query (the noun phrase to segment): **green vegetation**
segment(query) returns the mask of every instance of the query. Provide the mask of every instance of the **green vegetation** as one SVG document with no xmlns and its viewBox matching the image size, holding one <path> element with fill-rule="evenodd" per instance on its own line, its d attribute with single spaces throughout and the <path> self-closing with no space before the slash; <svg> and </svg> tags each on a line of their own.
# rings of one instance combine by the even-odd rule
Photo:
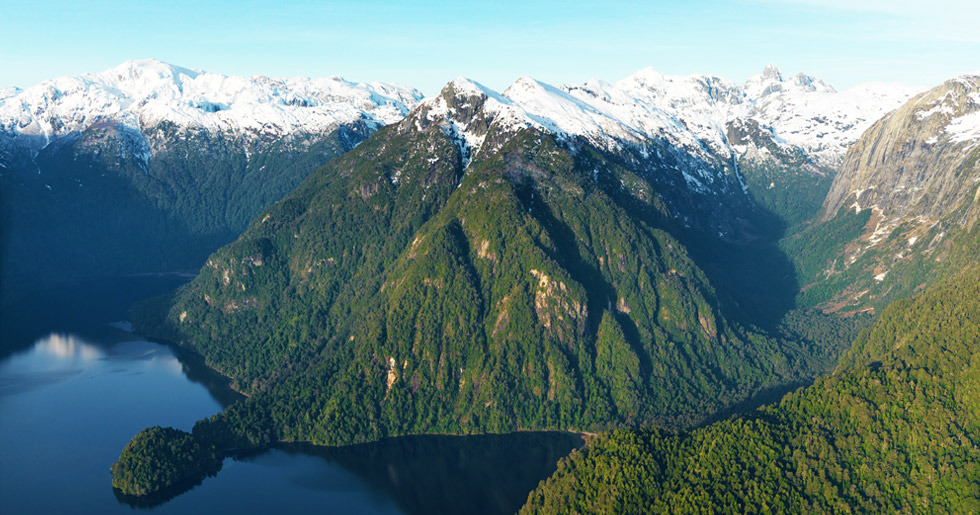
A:
<svg viewBox="0 0 980 515">
<path fill-rule="evenodd" d="M 793 262 L 800 288 L 795 304 L 807 308 L 820 307 L 829 311 L 848 313 L 865 310 L 880 310 L 898 300 L 906 298 L 956 271 L 975 262 L 980 252 L 979 228 L 976 223 L 976 199 L 953 207 L 939 222 L 927 224 L 917 219 L 910 219 L 896 226 L 885 236 L 873 234 L 881 217 L 868 208 L 858 213 L 844 207 L 831 219 L 808 226 L 782 240 L 779 246 Z M 975 193 L 978 187 L 967 185 Z"/>
<path fill-rule="evenodd" d="M 423 116 L 390 126 L 307 178 L 294 192 L 259 215 L 237 241 L 212 254 L 196 279 L 175 293 L 138 306 L 132 314 L 138 329 L 192 348 L 250 398 L 196 424 L 193 438 L 222 454 L 284 442 L 342 445 L 418 433 L 474 434 L 534 430 L 612 431 L 568 462 L 528 505 L 546 511 L 617 511 L 636 506 L 722 512 L 768 511 L 903 510 L 909 498 L 952 509 L 969 496 L 970 455 L 908 441 L 905 435 L 932 434 L 941 442 L 974 442 L 962 427 L 919 422 L 938 409 L 954 410 L 942 378 L 928 388 L 921 412 L 910 408 L 920 398 L 901 389 L 920 354 L 867 364 L 868 355 L 894 356 L 879 343 L 900 325 L 877 327 L 849 360 L 855 364 L 761 412 L 681 434 L 637 427 L 688 429 L 730 410 L 744 409 L 829 370 L 869 317 L 838 318 L 811 308 L 834 298 L 858 270 L 833 267 L 865 232 L 872 213 L 844 210 L 828 223 L 809 225 L 828 179 L 806 190 L 809 173 L 801 161 L 778 189 L 752 193 L 771 212 L 731 207 L 746 218 L 703 227 L 732 227 L 731 239 L 709 237 L 675 225 L 678 200 L 667 195 L 662 174 L 634 170 L 624 158 L 581 146 L 574 153 L 547 134 L 530 129 L 503 136 L 490 124 L 483 149 L 466 168 L 452 132 Z M 964 476 L 942 486 L 939 500 L 931 477 L 955 465 Z M 752 185 L 775 177 L 776 169 L 757 167 L 746 172 Z M 930 482 L 901 483 L 915 471 L 931 471 Z M 897 402 L 886 418 L 874 410 Z"/>
<path fill-rule="evenodd" d="M 798 283 L 802 286 L 797 301 L 799 305 L 811 307 L 831 299 L 848 281 L 854 281 L 852 275 L 858 271 L 853 268 L 845 268 L 841 255 L 846 245 L 858 239 L 864 231 L 871 216 L 871 210 L 867 209 L 856 213 L 849 208 L 843 208 L 834 218 L 825 223 L 812 225 L 784 239 L 779 243 L 786 255 L 793 257 Z"/>
<path fill-rule="evenodd" d="M 176 429 L 154 426 L 143 430 L 135 436 L 123 450 L 118 460 L 111 467 L 113 487 L 125 495 L 142 496 L 156 493 L 198 481 L 207 475 L 216 472 L 221 466 L 222 458 L 213 447 L 203 443 L 193 435 Z"/>
<path fill-rule="evenodd" d="M 804 227 L 817 216 L 833 180 L 833 173 L 828 170 L 817 170 L 806 159 L 805 155 L 799 154 L 786 155 L 786 152 L 779 152 L 779 146 L 771 145 L 770 152 L 777 151 L 780 155 L 775 159 L 764 160 L 760 162 L 749 160 L 741 160 L 739 166 L 753 200 L 761 206 L 775 214 L 790 233 Z"/>
<path fill-rule="evenodd" d="M 658 430 L 616 431 L 597 438 L 585 449 L 560 462 L 559 471 L 530 495 L 524 513 L 975 513 L 980 511 L 980 408 L 980 270 L 975 265 L 922 294 L 888 308 L 872 328 L 862 333 L 838 372 L 820 379 L 812 386 L 787 396 L 777 405 L 686 433 L 673 434 Z"/>
<path fill-rule="evenodd" d="M 147 161 L 132 153 L 134 135 L 123 127 L 103 125 L 54 141 L 32 160 L 6 162 L 0 181 L 3 211 L 0 224 L 4 245 L 2 259 L 3 303 L 7 303 L 22 293 L 72 281 L 126 274 L 197 269 L 212 251 L 235 239 L 255 215 L 296 187 L 306 176 L 365 137 L 364 128 L 341 128 L 328 135 L 280 141 L 252 149 L 249 155 L 240 136 L 183 130 L 167 123 L 154 128 L 146 137 L 166 144 Z"/>
<path fill-rule="evenodd" d="M 832 367 L 837 352 L 833 336 L 844 328 L 827 323 L 807 334 L 804 321 L 792 321 L 771 332 L 727 316 L 727 308 L 666 221 L 672 219 L 651 178 L 635 174 L 609 156 L 584 148 L 573 155 L 549 136 L 530 129 L 502 140 L 498 150 L 479 155 L 464 172 L 457 146 L 438 126 L 416 131 L 410 120 L 389 127 L 309 177 L 295 192 L 260 214 L 238 240 L 211 256 L 198 278 L 174 294 L 136 308 L 133 319 L 139 329 L 193 348 L 251 398 L 199 423 L 194 433 L 224 452 L 290 440 L 335 445 L 376 440 L 387 436 L 433 432 L 463 434 L 528 430 L 593 430 L 647 424 L 686 428 L 763 390 L 812 377 Z M 814 313 L 797 312 L 797 319 L 820 318 Z"/>
</svg>

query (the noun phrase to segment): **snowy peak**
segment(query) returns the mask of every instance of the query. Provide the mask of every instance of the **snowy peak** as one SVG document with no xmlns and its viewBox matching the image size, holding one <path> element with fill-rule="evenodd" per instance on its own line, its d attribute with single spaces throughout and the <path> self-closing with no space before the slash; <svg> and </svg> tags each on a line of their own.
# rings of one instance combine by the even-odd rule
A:
<svg viewBox="0 0 980 515">
<path fill-rule="evenodd" d="M 500 95 L 500 94 L 485 86 L 465 77 L 458 77 L 446 85 L 442 90 L 436 100 L 439 105 L 438 112 L 445 110 L 447 116 L 456 122 L 468 126 L 474 117 L 480 116 L 486 119 L 486 126 L 493 119 L 494 115 L 511 103 Z"/>
<path fill-rule="evenodd" d="M 500 95 L 489 88 L 468 78 L 460 76 L 447 83 L 439 95 L 448 101 L 454 101 L 454 99 L 467 99 L 472 98 L 485 99 L 489 97 L 493 97 L 499 99 Z"/>
<path fill-rule="evenodd" d="M 801 72 L 794 76 L 791 82 L 794 86 L 804 91 L 833 93 L 837 91 L 833 87 L 825 83 L 821 80 L 812 76 L 806 75 Z"/>
<path fill-rule="evenodd" d="M 760 100 L 769 95 L 783 93 L 799 92 L 804 93 L 809 92 L 832 93 L 837 92 L 834 88 L 817 78 L 801 72 L 787 80 L 776 66 L 770 64 L 760 73 L 748 79 L 743 85 L 743 89 L 749 98 L 755 101 Z"/>
<path fill-rule="evenodd" d="M 723 78 L 707 75 L 673 76 L 665 75 L 651 68 L 646 68 L 616 83 L 616 88 L 638 97 L 656 101 L 664 107 L 685 105 L 712 104 L 719 102 L 734 104 L 740 103 L 744 95 L 735 84 Z"/>
<path fill-rule="evenodd" d="M 453 140 L 459 149 L 465 167 L 481 148 L 494 123 L 498 123 L 505 118 L 526 127 L 528 123 L 509 100 L 493 90 L 466 77 L 456 77 L 443 88 L 438 96 L 423 100 L 400 127 L 422 129 L 433 126 L 437 127 Z"/>
<path fill-rule="evenodd" d="M 733 124 L 766 135 L 766 145 L 775 144 L 802 150 L 823 166 L 837 166 L 846 149 L 870 124 L 905 101 L 915 89 L 902 86 L 871 84 L 841 94 L 819 79 L 801 73 L 787 79 L 772 65 L 742 86 L 712 75 L 669 76 L 647 67 L 614 84 L 594 79 L 579 85 L 555 86 L 522 76 L 500 94 L 476 82 L 460 77 L 448 83 L 437 98 L 424 101 L 425 122 L 442 123 L 446 132 L 457 135 L 471 147 L 473 156 L 494 122 L 504 131 L 536 126 L 566 139 L 580 138 L 600 148 L 615 151 L 628 147 L 641 150 L 652 143 L 666 144 L 708 161 L 719 159 L 728 162 L 759 144 L 758 138 L 731 137 Z"/>
<path fill-rule="evenodd" d="M 599 146 L 609 148 L 616 146 L 611 139 L 629 138 L 627 127 L 612 115 L 571 94 L 565 89 L 561 89 L 528 77 L 522 77 L 504 91 L 504 95 L 520 108 L 525 118 L 559 135 L 580 136 Z"/>
<path fill-rule="evenodd" d="M 761 73 L 751 77 L 743 84 L 743 88 L 749 97 L 757 99 L 772 93 L 783 91 L 783 86 L 784 80 L 781 72 L 775 65 L 769 64 L 765 68 Z"/>
<path fill-rule="evenodd" d="M 835 179 L 825 202 L 823 216 L 830 219 L 843 206 L 875 207 L 882 216 L 879 227 L 882 235 L 905 221 L 914 219 L 919 223 L 932 223 L 940 220 L 961 207 L 969 207 L 976 199 L 976 185 L 980 180 L 980 168 L 976 161 L 980 138 L 980 73 L 957 77 L 917 96 L 874 124 L 848 151 L 839 174 Z"/>
<path fill-rule="evenodd" d="M 166 92 L 176 93 L 178 97 L 184 81 L 192 81 L 203 73 L 163 62 L 155 59 L 145 59 L 127 61 L 118 66 L 94 75 L 91 80 L 101 83 L 106 86 L 116 87 L 130 97 L 144 97 L 155 93 Z"/>
<path fill-rule="evenodd" d="M 342 124 L 362 121 L 375 127 L 399 120 L 423 98 L 418 90 L 394 84 L 348 82 L 339 77 L 319 79 L 301 78 L 279 79 L 264 77 L 233 77 L 193 70 L 150 59 L 126 62 L 103 72 L 48 80 L 22 91 L 6 90 L 0 98 L 0 129 L 21 135 L 49 137 L 84 130 L 95 123 L 114 122 L 139 131 L 168 121 L 178 126 L 239 133 L 251 137 L 275 137 L 297 132 L 320 133 Z"/>
<path fill-rule="evenodd" d="M 769 63 L 771 64 L 767 64 L 763 71 L 759 76 L 763 79 L 770 79 L 775 81 L 782 82 L 783 80 L 782 73 L 776 65 Z"/>
<path fill-rule="evenodd" d="M 980 145 L 980 74 L 969 74 L 957 77 L 922 95 L 916 99 L 914 106 L 914 118 L 923 125 L 935 127 L 936 134 L 932 134 L 926 141 L 929 145 L 947 141 L 953 144 L 964 144 L 962 151 L 967 152 Z"/>
</svg>

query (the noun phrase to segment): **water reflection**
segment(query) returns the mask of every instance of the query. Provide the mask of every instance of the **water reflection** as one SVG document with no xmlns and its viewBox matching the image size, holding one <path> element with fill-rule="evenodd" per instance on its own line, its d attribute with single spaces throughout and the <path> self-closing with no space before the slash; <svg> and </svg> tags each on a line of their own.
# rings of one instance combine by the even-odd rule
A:
<svg viewBox="0 0 980 515">
<path fill-rule="evenodd" d="M 340 466 L 356 475 L 375 488 L 390 495 L 402 510 L 410 514 L 451 513 L 482 514 L 514 514 L 523 504 L 529 492 L 555 471 L 559 460 L 584 443 L 582 436 L 566 433 L 527 432 L 501 435 L 451 436 L 426 435 L 385 439 L 379 442 L 345 447 L 320 447 L 307 444 L 283 444 L 275 449 L 291 456 L 312 455 Z M 303 476 L 296 479 L 302 487 L 329 490 L 335 485 L 315 481 L 315 477 Z"/>
<path fill-rule="evenodd" d="M 100 349 L 71 334 L 61 334 L 53 333 L 48 336 L 37 341 L 35 348 L 37 352 L 45 353 L 51 357 L 58 358 L 67 361 L 88 361 L 101 358 L 103 354 Z"/>
<path fill-rule="evenodd" d="M 555 471 L 559 460 L 584 443 L 580 436 L 566 433 L 528 433 L 500 435 L 460 436 L 416 436 L 392 438 L 374 443 L 342 447 L 320 447 L 307 444 L 284 444 L 226 459 L 220 473 L 155 495 L 137 498 L 114 493 L 119 503 L 132 508 L 154 508 L 178 512 L 188 507 L 203 512 L 217 500 L 216 509 L 234 511 L 235 505 L 254 512 L 278 511 L 282 497 L 290 499 L 290 511 L 318 513 L 327 505 L 335 512 L 429 514 L 434 513 L 482 515 L 512 514 L 522 506 L 529 492 Z M 235 500 L 222 498 L 222 492 L 235 491 Z M 262 486 L 257 491 L 247 488 L 253 482 Z"/>
</svg>

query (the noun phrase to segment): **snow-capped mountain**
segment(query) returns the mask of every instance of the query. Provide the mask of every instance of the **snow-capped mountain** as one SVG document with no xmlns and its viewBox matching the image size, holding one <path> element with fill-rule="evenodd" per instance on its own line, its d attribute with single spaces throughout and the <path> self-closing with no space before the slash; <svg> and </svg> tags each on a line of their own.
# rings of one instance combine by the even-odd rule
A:
<svg viewBox="0 0 980 515">
<path fill-rule="evenodd" d="M 752 120 L 778 145 L 800 149 L 822 166 L 836 166 L 849 145 L 877 119 L 900 105 L 919 89 L 902 85 L 877 83 L 859 85 L 844 92 L 838 92 L 818 79 L 802 74 L 786 79 L 773 65 L 740 86 L 723 78 L 706 75 L 666 76 L 648 67 L 614 84 L 594 79 L 580 85 L 552 86 L 527 77 L 520 78 L 500 94 L 468 79 L 458 78 L 451 83 L 454 89 L 469 97 L 487 97 L 483 109 L 500 123 L 516 127 L 539 127 L 563 136 L 580 137 L 597 146 L 611 150 L 655 140 L 664 141 L 697 155 L 719 157 L 728 160 L 738 157 L 750 149 L 728 136 L 730 124 Z M 446 100 L 440 96 L 426 101 L 425 109 L 437 116 L 446 113 Z M 462 133 L 470 144 L 478 142 L 464 129 Z M 466 126 L 466 121 L 453 120 L 453 126 Z"/>
<path fill-rule="evenodd" d="M 767 194 L 790 196 L 814 183 L 809 176 L 795 182 L 775 177 L 786 170 L 823 171 L 835 169 L 846 146 L 877 118 L 900 104 L 913 90 L 901 86 L 868 85 L 840 93 L 817 79 L 800 74 L 787 80 L 773 66 L 741 85 L 708 74 L 675 78 L 647 68 L 613 84 L 593 79 L 581 85 L 549 85 L 525 76 L 500 93 L 466 79 L 453 80 L 438 96 L 424 100 L 418 90 L 400 85 L 350 82 L 342 79 L 231 77 L 188 69 L 154 60 L 130 61 L 104 72 L 49 80 L 28 88 L 0 89 L 0 176 L 10 214 L 7 277 L 36 278 L 41 272 L 16 272 L 18 265 L 25 270 L 44 269 L 53 284 L 69 269 L 79 278 L 114 271 L 136 272 L 187 267 L 240 232 L 254 215 L 289 192 L 317 168 L 354 147 L 383 126 L 400 121 L 398 130 L 435 125 L 453 137 L 465 163 L 501 146 L 522 127 L 550 133 L 573 151 L 588 145 L 604 154 L 590 171 L 596 177 L 615 168 L 645 178 L 641 197 L 650 199 L 649 185 L 660 193 L 673 217 L 683 225 L 726 236 L 739 232 L 752 205 L 748 192 L 775 185 Z M 153 246 L 176 249 L 158 263 L 143 255 L 125 267 L 111 260 L 121 232 L 108 202 L 140 213 L 123 232 L 154 256 Z M 84 240 L 67 255 L 56 249 L 64 235 Z M 194 251 L 176 255 L 190 237 L 202 241 Z M 38 263 L 39 255 L 57 256 L 67 263 Z M 37 234 L 48 234 L 49 249 L 38 243 Z M 765 173 L 755 173 L 751 164 L 763 161 Z M 163 236 L 143 240 L 151 227 Z M 799 212 L 799 201 L 782 203 Z"/>
<path fill-rule="evenodd" d="M 321 79 L 284 79 L 231 77 L 184 68 L 152 60 L 130 61 L 104 72 L 49 80 L 24 90 L 13 88 L 0 90 L 0 188 L 3 192 L 5 246 L 2 260 L 3 299 L 16 297 L 18 292 L 71 280 L 115 274 L 195 269 L 210 252 L 237 236 L 257 213 L 292 190 L 313 171 L 360 143 L 383 125 L 399 120 L 423 97 L 419 91 L 402 86 L 377 83 L 353 83 L 337 77 Z"/>
<path fill-rule="evenodd" d="M 416 128 L 437 124 L 459 144 L 464 162 L 496 151 L 519 129 L 533 129 L 551 133 L 572 149 L 587 145 L 614 156 L 625 167 L 650 177 L 665 194 L 674 216 L 684 225 L 730 235 L 735 214 L 717 206 L 747 203 L 751 184 L 768 190 L 765 198 L 755 193 L 756 200 L 784 216 L 795 210 L 794 221 L 814 215 L 847 146 L 859 137 L 862 131 L 914 93 L 916 88 L 882 84 L 862 85 L 841 94 L 818 79 L 801 74 L 786 80 L 776 68 L 771 66 L 742 85 L 708 75 L 669 77 L 648 67 L 614 84 L 593 79 L 581 85 L 554 86 L 524 76 L 500 93 L 462 76 L 450 82 L 438 96 L 424 100 L 409 117 Z"/>
<path fill-rule="evenodd" d="M 832 217 L 842 206 L 852 206 L 858 209 L 872 208 L 879 214 L 879 229 L 871 240 L 873 244 L 885 237 L 898 225 L 909 220 L 915 220 L 915 225 L 932 226 L 958 208 L 968 207 L 971 200 L 975 201 L 974 189 L 980 180 L 980 166 L 977 159 L 980 154 L 980 74 L 968 74 L 950 80 L 912 99 L 893 113 L 876 123 L 850 149 L 825 203 L 824 218 Z"/>
<path fill-rule="evenodd" d="M 552 132 L 584 138 L 606 149 L 653 139 L 663 140 L 694 153 L 706 152 L 728 160 L 752 150 L 728 138 L 728 125 L 751 119 L 778 144 L 802 149 L 822 166 L 837 166 L 846 149 L 870 124 L 908 99 L 918 89 L 902 85 L 874 83 L 839 92 L 819 79 L 802 74 L 787 79 L 772 65 L 740 85 L 711 75 L 667 76 L 647 67 L 613 84 L 593 79 L 581 85 L 552 86 L 524 76 L 500 94 L 464 79 L 454 80 L 463 88 L 477 88 L 509 113 L 509 123 L 543 127 Z M 25 90 L 10 88 L 0 91 L 0 129 L 42 146 L 53 137 L 81 130 L 98 123 L 116 122 L 137 131 L 169 122 L 179 126 L 240 133 L 252 137 L 279 137 L 294 133 L 318 133 L 342 124 L 363 121 L 373 129 L 400 120 L 423 98 L 419 90 L 395 84 L 349 82 L 337 77 L 280 79 L 231 77 L 188 69 L 154 60 L 137 60 L 100 73 L 48 80 Z"/>
<path fill-rule="evenodd" d="M 343 124 L 363 121 L 372 129 L 401 119 L 423 96 L 418 90 L 395 84 L 349 82 L 339 77 L 275 79 L 259 76 L 250 78 L 232 77 L 189 69 L 150 59 L 131 61 L 100 73 L 52 79 L 23 90 L 11 89 L 0 91 L 0 129 L 44 145 L 52 138 L 83 130 L 100 123 L 116 123 L 139 132 L 169 122 L 176 126 L 241 134 L 249 138 L 276 137 L 297 133 L 322 133 Z"/>
</svg>

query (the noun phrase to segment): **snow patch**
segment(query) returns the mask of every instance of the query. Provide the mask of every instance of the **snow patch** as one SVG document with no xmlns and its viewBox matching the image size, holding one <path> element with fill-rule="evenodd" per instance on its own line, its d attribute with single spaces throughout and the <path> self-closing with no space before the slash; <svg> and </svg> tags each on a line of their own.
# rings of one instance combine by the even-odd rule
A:
<svg viewBox="0 0 980 515">
<path fill-rule="evenodd" d="M 951 142 L 955 143 L 972 142 L 977 142 L 980 138 L 980 111 L 976 111 L 953 119 L 946 127 L 946 132 L 949 136 Z"/>
</svg>

